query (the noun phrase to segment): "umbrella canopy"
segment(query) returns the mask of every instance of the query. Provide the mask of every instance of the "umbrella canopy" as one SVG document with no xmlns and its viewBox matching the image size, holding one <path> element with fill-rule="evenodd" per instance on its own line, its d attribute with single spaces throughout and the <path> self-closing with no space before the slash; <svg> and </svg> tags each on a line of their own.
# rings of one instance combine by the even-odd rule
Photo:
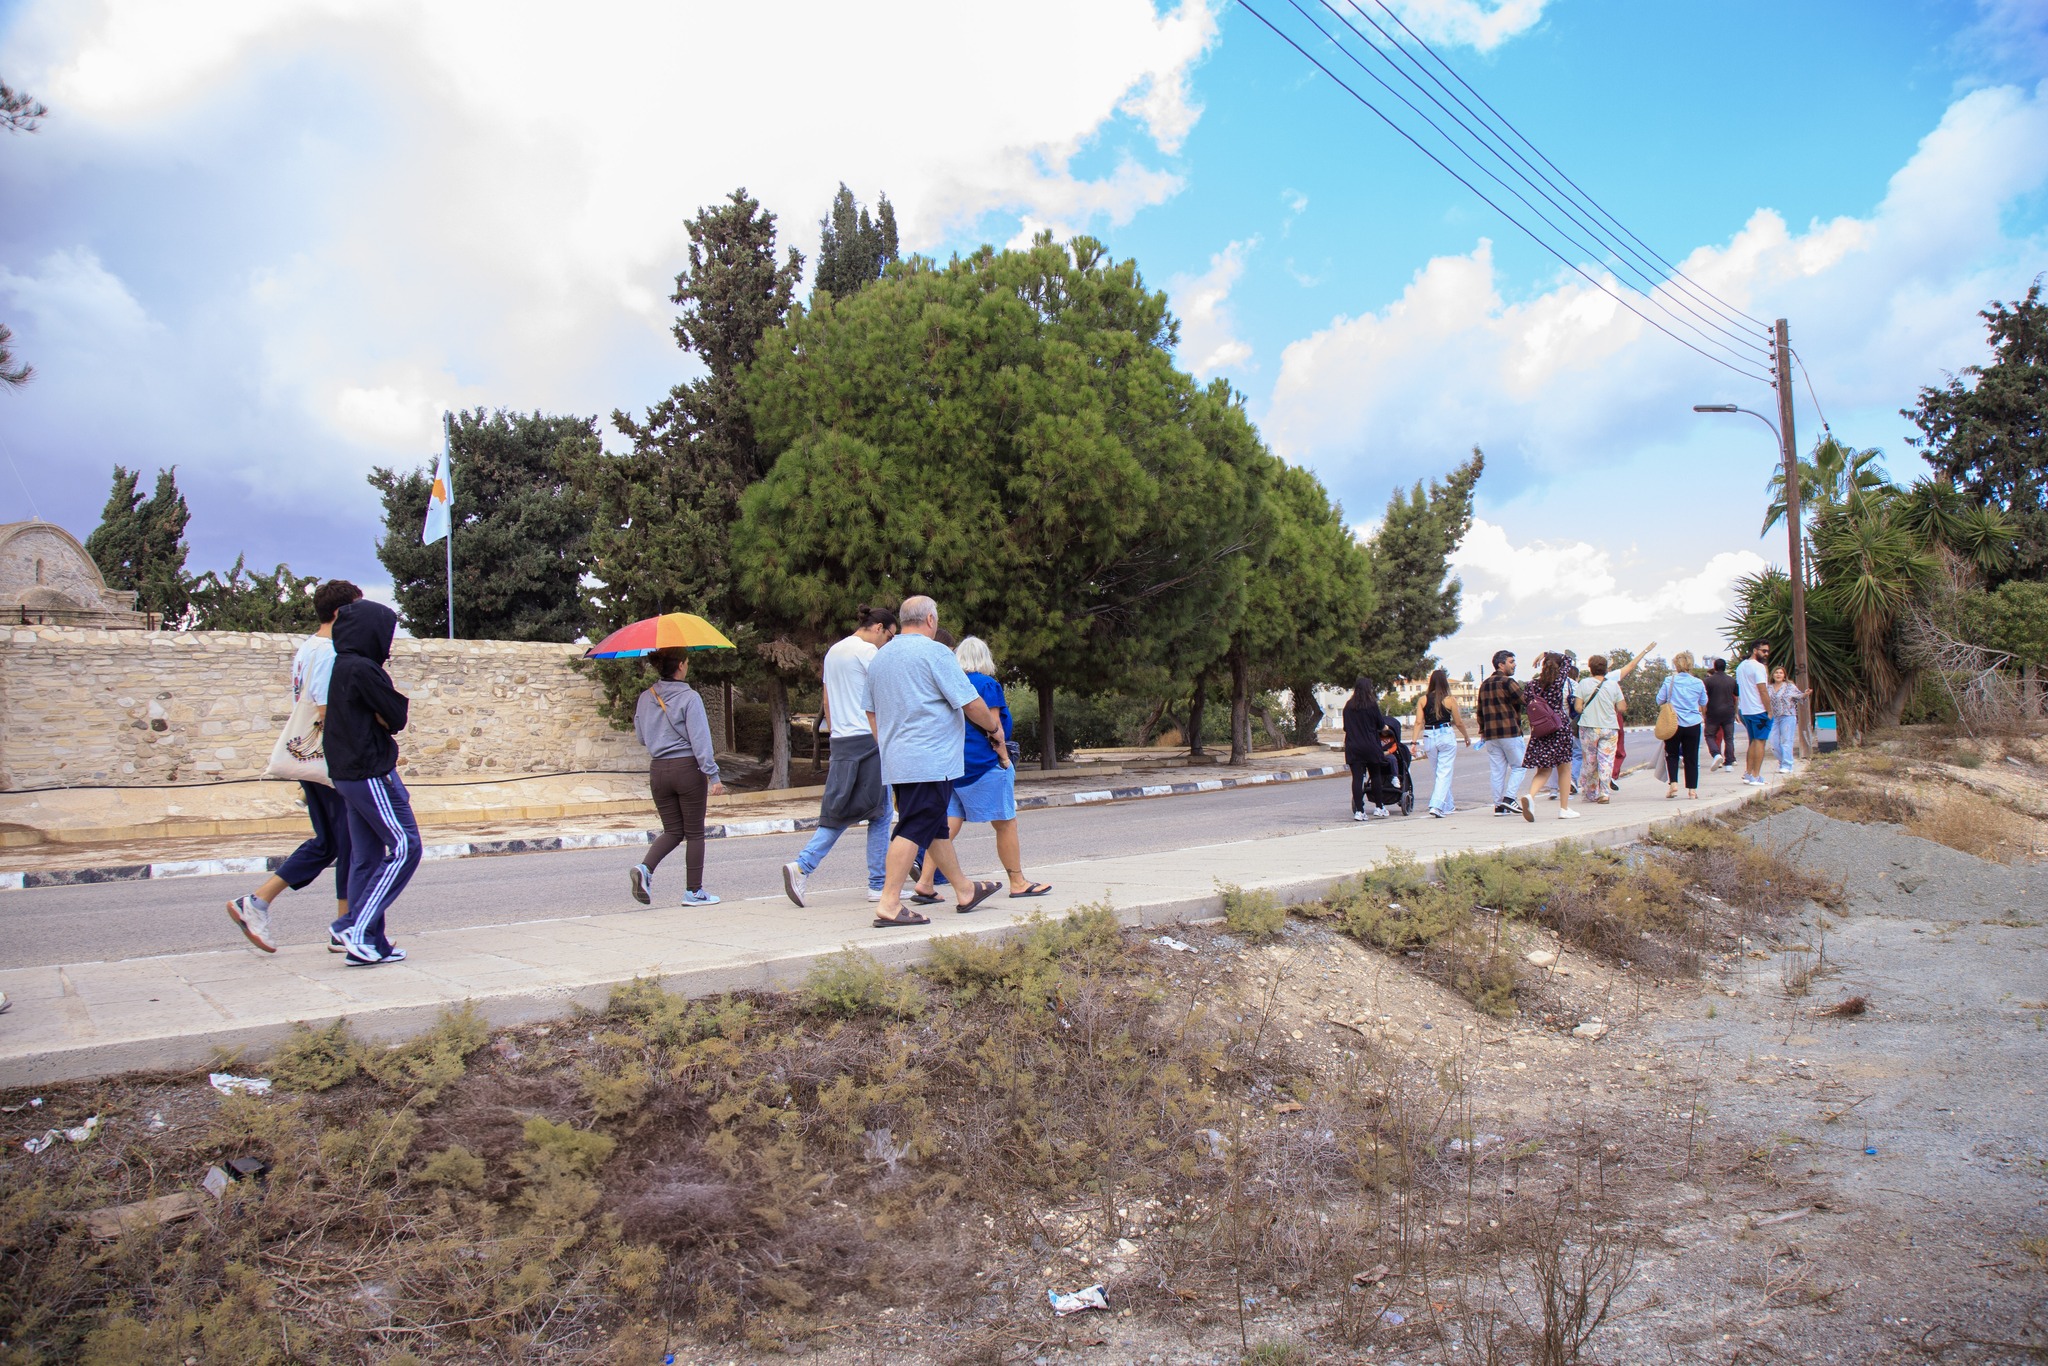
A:
<svg viewBox="0 0 2048 1366">
<path fill-rule="evenodd" d="M 644 657 L 662 650 L 704 650 L 737 647 L 716 628 L 699 616 L 687 613 L 669 613 L 632 623 L 613 632 L 586 652 L 586 657 L 599 660 Z"/>
</svg>

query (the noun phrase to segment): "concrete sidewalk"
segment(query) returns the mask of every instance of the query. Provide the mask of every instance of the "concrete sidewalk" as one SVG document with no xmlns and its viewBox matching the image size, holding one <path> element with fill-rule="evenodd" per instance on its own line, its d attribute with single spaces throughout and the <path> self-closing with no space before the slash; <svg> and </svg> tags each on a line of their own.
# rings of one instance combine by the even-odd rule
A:
<svg viewBox="0 0 2048 1366">
<path fill-rule="evenodd" d="M 318 1025 L 345 1015 L 371 1037 L 399 1037 L 430 1024 L 444 1007 L 468 999 L 501 1025 L 603 1004 L 614 985 L 644 976 L 689 994 L 786 987 L 801 979 L 815 960 L 851 944 L 894 964 L 915 961 L 937 934 L 998 933 L 1034 912 L 1054 915 L 1089 902 L 1108 901 L 1127 924 L 1151 925 L 1215 915 L 1219 882 L 1272 891 L 1289 901 L 1320 897 L 1332 883 L 1403 850 L 1425 861 L 1451 852 L 1526 847 L 1567 839 L 1604 844 L 1626 842 L 1656 823 L 1734 807 L 1757 790 L 1737 787 L 1689 802 L 1666 802 L 1654 784 L 1639 781 L 1575 822 L 1557 821 L 1554 803 L 1538 801 L 1536 824 L 1469 810 L 1444 820 L 1395 819 L 1309 833 L 1033 868 L 1058 889 L 1050 897 L 1018 902 L 999 893 L 971 918 L 936 906 L 929 928 L 875 929 L 870 905 L 849 890 L 800 909 L 780 897 L 733 902 L 710 909 L 657 908 L 412 934 L 405 939 L 408 962 L 372 969 L 348 968 L 320 946 L 292 946 L 270 956 L 243 949 L 0 971 L 0 987 L 15 1004 L 0 1020 L 0 1086 L 39 1084 L 141 1068 L 185 1068 L 207 1063 L 219 1048 L 261 1053 L 299 1020 Z"/>
</svg>

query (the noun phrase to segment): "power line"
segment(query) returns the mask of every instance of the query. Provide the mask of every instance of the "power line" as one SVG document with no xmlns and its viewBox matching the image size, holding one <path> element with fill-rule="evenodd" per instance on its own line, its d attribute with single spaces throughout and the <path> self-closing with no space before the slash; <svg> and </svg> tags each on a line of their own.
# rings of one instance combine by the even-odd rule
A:
<svg viewBox="0 0 2048 1366">
<path fill-rule="evenodd" d="M 1689 294 L 1669 280 L 1665 272 L 1646 268 L 1624 242 L 1586 216 L 1582 207 L 1517 151 L 1482 117 L 1423 66 L 1403 44 L 1354 0 L 1345 2 L 1386 41 L 1385 49 L 1357 29 L 1329 0 L 1319 0 L 1347 29 L 1512 174 L 1598 243 L 1597 250 L 1565 232 L 1522 194 L 1481 163 L 1448 132 L 1404 96 L 1379 82 L 1496 182 L 1519 199 L 1574 246 L 1594 257 L 1607 256 L 1620 274 L 1633 274 L 1650 288 L 1637 291 L 1656 302 L 1670 318 L 1725 349 L 1728 340 L 1754 353 L 1758 361 L 1768 357 L 1768 349 L 1744 329 L 1729 326 L 1728 320 L 1699 312 Z M 1479 126 L 1475 128 L 1447 106 L 1391 55 L 1398 54 L 1448 96 Z M 1499 142 L 1527 171 L 1515 165 L 1494 143 Z M 1356 66 L 1365 69 L 1358 57 L 1339 44 Z M 1670 286 L 1670 300 L 1660 297 L 1658 290 Z M 1671 303 L 1693 320 L 1679 318 Z"/>
<path fill-rule="evenodd" d="M 1409 36 L 1421 48 L 1525 146 L 1619 231 L 1633 241 L 1653 260 L 1669 271 L 1672 279 L 1684 281 L 1707 300 L 1760 328 L 1769 327 L 1765 322 L 1722 300 L 1699 284 L 1628 229 L 1596 200 L 1558 167 L 1504 115 L 1493 106 L 1391 9 L 1381 0 L 1374 0 Z"/>
<path fill-rule="evenodd" d="M 1757 382 L 1769 384 L 1770 379 L 1705 350 L 1670 329 L 1606 285 L 1501 206 L 1330 69 L 1247 0 L 1238 0 L 1239 4 L 1330 79 L 1453 178 L 1583 279 L 1668 337 L 1709 360 Z"/>
<path fill-rule="evenodd" d="M 1832 432 L 1819 403 L 1809 373 L 1796 349 L 1788 348 L 1790 356 L 1798 366 L 1824 430 L 1828 437 L 1832 438 Z"/>
</svg>

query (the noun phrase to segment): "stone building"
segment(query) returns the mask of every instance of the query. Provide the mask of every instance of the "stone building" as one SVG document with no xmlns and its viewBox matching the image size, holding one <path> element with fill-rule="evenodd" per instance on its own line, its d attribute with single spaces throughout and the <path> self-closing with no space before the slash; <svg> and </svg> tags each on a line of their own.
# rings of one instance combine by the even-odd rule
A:
<svg viewBox="0 0 2048 1366">
<path fill-rule="evenodd" d="M 135 611 L 135 592 L 109 590 L 100 571 L 82 545 L 67 531 L 53 523 L 34 520 L 0 524 L 0 625 L 33 626 L 42 625 L 144 630 L 152 624 L 148 615 Z"/>
</svg>

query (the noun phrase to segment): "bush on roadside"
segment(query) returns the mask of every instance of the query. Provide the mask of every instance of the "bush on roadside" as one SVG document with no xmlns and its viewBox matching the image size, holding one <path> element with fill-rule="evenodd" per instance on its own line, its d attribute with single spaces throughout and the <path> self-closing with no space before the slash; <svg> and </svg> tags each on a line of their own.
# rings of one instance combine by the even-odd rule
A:
<svg viewBox="0 0 2048 1366">
<path fill-rule="evenodd" d="M 1248 893 L 1237 885 L 1218 883 L 1226 925 L 1231 931 L 1252 943 L 1265 943 L 1277 937 L 1286 925 L 1287 912 L 1271 891 L 1261 890 Z"/>
<path fill-rule="evenodd" d="M 850 1018 L 862 1015 L 914 1020 L 926 1010 L 928 1000 L 916 981 L 905 974 L 888 970 L 869 953 L 852 948 L 817 961 L 798 994 L 814 1013 Z"/>
</svg>

